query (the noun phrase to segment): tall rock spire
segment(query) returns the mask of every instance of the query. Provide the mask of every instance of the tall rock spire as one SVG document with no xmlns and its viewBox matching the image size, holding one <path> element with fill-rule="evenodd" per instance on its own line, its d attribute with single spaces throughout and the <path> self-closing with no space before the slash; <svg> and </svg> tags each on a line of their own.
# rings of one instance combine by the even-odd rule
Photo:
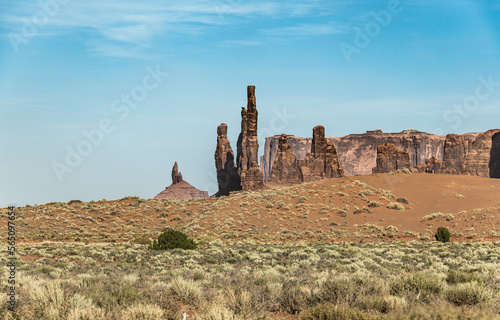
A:
<svg viewBox="0 0 500 320">
<path fill-rule="evenodd" d="M 241 132 L 238 139 L 237 148 L 237 163 L 241 184 L 242 190 L 257 190 L 263 188 L 263 173 L 261 172 L 258 160 L 258 151 L 259 147 L 257 135 L 257 130 L 258 112 L 256 107 L 255 86 L 247 86 L 247 108 L 242 108 L 241 115 L 242 119 L 241 124 Z"/>
<path fill-rule="evenodd" d="M 227 125 L 223 123 L 217 127 L 217 145 L 214 157 L 216 166 L 219 191 L 215 196 L 229 195 L 231 191 L 241 190 L 240 182 L 240 178 L 238 174 L 238 170 L 235 165 L 234 160 L 234 154 L 227 136 Z"/>
<path fill-rule="evenodd" d="M 172 184 L 176 184 L 182 181 L 183 180 L 182 175 L 179 171 L 178 173 L 178 165 L 176 161 L 175 163 L 172 170 Z"/>
</svg>

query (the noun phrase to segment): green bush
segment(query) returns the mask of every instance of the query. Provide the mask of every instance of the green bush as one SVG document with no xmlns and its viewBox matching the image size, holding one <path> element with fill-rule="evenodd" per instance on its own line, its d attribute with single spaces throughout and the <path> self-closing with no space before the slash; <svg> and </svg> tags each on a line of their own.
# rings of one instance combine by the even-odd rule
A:
<svg viewBox="0 0 500 320">
<path fill-rule="evenodd" d="M 447 228 L 441 227 L 440 227 L 437 229 L 437 233 L 435 235 L 436 240 L 444 243 L 446 242 L 450 242 L 450 237 L 451 235 Z"/>
<path fill-rule="evenodd" d="M 193 239 L 187 237 L 187 235 L 182 232 L 177 230 L 169 229 L 164 232 L 158 237 L 158 242 L 156 239 L 150 247 L 151 249 L 156 250 L 180 249 L 189 250 L 196 249 L 197 246 Z"/>
</svg>

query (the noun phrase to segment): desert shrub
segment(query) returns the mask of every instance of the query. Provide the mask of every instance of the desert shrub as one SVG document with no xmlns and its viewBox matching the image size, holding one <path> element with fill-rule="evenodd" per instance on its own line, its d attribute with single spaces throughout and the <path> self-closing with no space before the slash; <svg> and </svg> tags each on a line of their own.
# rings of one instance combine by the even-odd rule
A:
<svg viewBox="0 0 500 320">
<path fill-rule="evenodd" d="M 480 284 L 476 282 L 470 282 L 466 283 L 460 283 L 456 286 L 450 287 L 444 292 L 445 299 L 459 306 L 466 305 L 474 305 L 489 300 L 490 295 L 485 287 Z"/>
<path fill-rule="evenodd" d="M 452 221 L 455 218 L 453 214 L 444 214 L 440 212 L 436 213 L 433 213 L 429 215 L 424 216 L 422 219 L 422 221 L 426 221 L 428 220 L 444 218 L 448 221 Z"/>
<path fill-rule="evenodd" d="M 279 299 L 280 307 L 286 312 L 292 314 L 297 314 L 301 311 L 304 310 L 307 303 L 306 299 L 306 295 L 301 289 L 299 285 L 296 281 L 290 281 L 283 284 L 283 292 Z"/>
<path fill-rule="evenodd" d="M 201 286 L 197 283 L 192 280 L 186 280 L 181 277 L 176 277 L 172 282 L 169 289 L 171 294 L 182 302 L 184 303 L 193 304 L 197 302 L 201 296 L 202 290 Z"/>
<path fill-rule="evenodd" d="M 405 292 L 414 292 L 420 294 L 424 293 L 421 297 L 425 299 L 428 294 L 439 294 L 443 289 L 443 283 L 438 275 L 426 272 L 418 272 L 414 273 L 410 273 L 402 275 L 391 284 L 391 292 L 396 295 Z"/>
<path fill-rule="evenodd" d="M 448 304 L 441 305 L 435 304 L 431 304 L 426 306 L 420 305 L 413 306 L 406 310 L 391 314 L 390 313 L 386 319 L 391 320 L 490 320 L 499 318 L 496 315 L 488 311 L 474 310 L 470 310 L 453 307 Z"/>
<path fill-rule="evenodd" d="M 350 298 L 350 295 L 352 295 L 353 281 L 351 282 L 349 278 L 344 277 L 340 277 L 335 279 L 330 279 L 324 282 L 321 290 L 318 295 L 322 301 L 327 302 L 338 303 L 345 300 Z"/>
<path fill-rule="evenodd" d="M 397 170 L 397 172 L 401 173 L 410 174 L 411 176 L 412 172 L 409 168 L 405 168 Z"/>
<path fill-rule="evenodd" d="M 136 237 L 132 242 L 137 244 L 146 245 L 151 245 L 152 243 L 152 242 L 149 238 L 145 237 Z"/>
<path fill-rule="evenodd" d="M 164 232 L 158 237 L 158 241 L 154 241 L 150 248 L 156 250 L 164 250 L 180 248 L 179 249 L 189 250 L 196 249 L 197 246 L 193 239 L 187 237 L 187 235 L 182 232 L 177 230 L 169 229 Z"/>
<path fill-rule="evenodd" d="M 82 203 L 82 201 L 80 200 L 71 200 L 67 203 L 70 205 L 77 204 L 78 203 Z"/>
<path fill-rule="evenodd" d="M 405 198 L 397 198 L 396 201 L 397 202 L 404 204 L 409 204 L 409 201 Z"/>
<path fill-rule="evenodd" d="M 370 201 L 369 200 L 368 207 L 372 208 L 377 207 L 381 207 L 383 204 L 376 201 Z"/>
<path fill-rule="evenodd" d="M 376 319 L 376 318 L 356 309 L 346 306 L 342 306 L 331 304 L 320 304 L 301 313 L 298 320 L 365 320 Z"/>
<path fill-rule="evenodd" d="M 404 206 L 401 204 L 396 202 L 392 202 L 387 205 L 388 210 L 389 209 L 393 209 L 398 211 L 402 211 L 404 210 Z"/>
<path fill-rule="evenodd" d="M 362 195 L 369 196 L 373 195 L 373 194 L 372 190 L 368 189 L 363 190 L 359 191 L 359 194 Z"/>
<path fill-rule="evenodd" d="M 446 242 L 450 242 L 450 237 L 451 235 L 447 228 L 441 227 L 440 227 L 437 229 L 437 233 L 435 235 L 436 240 L 444 243 Z"/>
<path fill-rule="evenodd" d="M 121 318 L 123 320 L 137 320 L 141 319 L 146 320 L 157 320 L 164 319 L 164 312 L 159 306 L 150 304 L 136 304 L 134 305 L 128 306 L 122 311 Z"/>
<path fill-rule="evenodd" d="M 447 283 L 452 284 L 465 283 L 474 281 L 478 283 L 483 283 L 483 279 L 477 274 L 473 272 L 464 272 L 453 270 L 449 270 L 448 275 L 446 279 Z"/>
<path fill-rule="evenodd" d="M 305 196 L 301 196 L 297 202 L 297 204 L 300 204 L 305 202 L 308 198 Z"/>
<path fill-rule="evenodd" d="M 214 305 L 209 305 L 204 311 L 203 309 L 203 313 L 199 315 L 195 315 L 194 320 L 238 320 L 243 319 L 237 315 L 235 315 L 233 311 L 222 305 L 218 304 L 212 304 Z"/>
</svg>

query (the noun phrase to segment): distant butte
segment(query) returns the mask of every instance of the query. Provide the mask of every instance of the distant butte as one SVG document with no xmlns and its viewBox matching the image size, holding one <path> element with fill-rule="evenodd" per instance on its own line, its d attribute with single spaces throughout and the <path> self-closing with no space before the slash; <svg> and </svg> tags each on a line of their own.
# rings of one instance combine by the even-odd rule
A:
<svg viewBox="0 0 500 320">
<path fill-rule="evenodd" d="M 155 195 L 154 199 L 162 199 L 185 200 L 205 198 L 208 198 L 208 192 L 199 190 L 187 182 L 183 180 L 182 175 L 178 170 L 177 162 L 175 162 L 172 171 L 172 184 L 166 188 L 156 196 Z"/>
</svg>

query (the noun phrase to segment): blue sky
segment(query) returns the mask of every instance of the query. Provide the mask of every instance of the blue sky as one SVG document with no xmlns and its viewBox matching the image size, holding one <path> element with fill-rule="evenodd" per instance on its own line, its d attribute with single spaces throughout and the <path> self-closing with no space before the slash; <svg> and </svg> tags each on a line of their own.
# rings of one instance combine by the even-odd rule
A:
<svg viewBox="0 0 500 320">
<path fill-rule="evenodd" d="M 153 197 L 171 183 L 170 172 L 175 160 L 186 181 L 213 194 L 216 187 L 213 153 L 216 145 L 216 126 L 223 122 L 228 124 L 231 143 L 234 150 L 240 126 L 240 108 L 246 106 L 246 85 L 255 85 L 262 147 L 264 136 L 284 133 L 308 137 L 315 125 L 324 124 L 328 136 L 341 136 L 380 128 L 387 132 L 397 132 L 409 128 L 438 133 L 463 133 L 500 127 L 500 5 L 493 1 L 358 1 L 314 0 L 281 2 L 260 0 L 152 1 L 82 1 L 58 0 L 27 1 L 0 0 L 0 177 L 0 206 L 38 204 L 54 201 L 115 199 L 130 195 Z M 79 150 L 84 156 L 71 159 L 71 151 Z"/>
</svg>

